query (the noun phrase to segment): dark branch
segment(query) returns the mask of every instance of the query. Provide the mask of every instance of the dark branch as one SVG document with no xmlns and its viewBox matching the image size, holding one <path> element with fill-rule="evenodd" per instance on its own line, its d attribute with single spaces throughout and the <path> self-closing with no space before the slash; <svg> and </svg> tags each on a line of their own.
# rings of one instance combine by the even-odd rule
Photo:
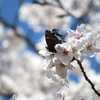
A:
<svg viewBox="0 0 100 100">
<path fill-rule="evenodd" d="M 16 36 L 24 40 L 33 50 L 34 51 L 38 54 L 38 51 L 35 47 L 34 43 L 32 43 L 30 39 L 21 35 L 17 30 L 16 26 L 15 25 L 11 25 L 4 20 L 5 19 L 0 18 L 0 22 L 4 24 L 6 27 L 11 28 L 14 32 Z"/>
<path fill-rule="evenodd" d="M 85 72 L 83 67 L 80 61 L 76 59 L 75 59 L 77 62 L 81 70 L 81 73 L 82 71 L 84 78 L 85 76 L 86 81 L 88 81 L 88 82 L 91 86 L 94 92 L 99 96 L 100 96 L 100 93 L 96 90 L 94 85 L 88 77 L 87 78 L 86 72 Z"/>
<path fill-rule="evenodd" d="M 90 6 L 92 5 L 88 5 L 88 7 L 87 11 L 83 13 L 80 17 L 76 17 L 76 16 L 72 14 L 74 13 L 71 13 L 67 8 L 66 10 L 60 0 L 56 0 L 57 4 L 50 3 L 46 1 L 42 2 L 37 1 L 33 1 L 33 3 L 38 4 L 42 6 L 49 5 L 62 9 L 62 10 L 66 13 L 62 15 L 58 15 L 57 17 L 62 18 L 68 16 L 72 16 L 74 18 L 78 19 L 80 22 L 85 23 L 91 24 L 90 21 L 91 20 L 84 20 L 84 16 L 87 16 L 91 9 L 91 7 L 92 9 L 94 5 Z"/>
</svg>

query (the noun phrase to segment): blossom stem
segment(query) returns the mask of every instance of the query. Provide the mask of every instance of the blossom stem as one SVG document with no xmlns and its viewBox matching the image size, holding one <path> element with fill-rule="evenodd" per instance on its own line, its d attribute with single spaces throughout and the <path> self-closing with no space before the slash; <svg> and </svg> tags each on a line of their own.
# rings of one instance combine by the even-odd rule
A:
<svg viewBox="0 0 100 100">
<path fill-rule="evenodd" d="M 62 100 L 66 100 L 64 98 L 64 96 Z"/>
<path fill-rule="evenodd" d="M 80 68 L 82 73 L 83 73 L 84 78 L 85 76 L 86 81 L 88 81 L 88 82 L 91 86 L 94 92 L 100 97 L 100 93 L 96 90 L 94 85 L 91 81 L 86 74 L 86 72 L 85 72 L 83 67 L 80 61 L 76 59 L 75 59 L 79 65 Z"/>
</svg>

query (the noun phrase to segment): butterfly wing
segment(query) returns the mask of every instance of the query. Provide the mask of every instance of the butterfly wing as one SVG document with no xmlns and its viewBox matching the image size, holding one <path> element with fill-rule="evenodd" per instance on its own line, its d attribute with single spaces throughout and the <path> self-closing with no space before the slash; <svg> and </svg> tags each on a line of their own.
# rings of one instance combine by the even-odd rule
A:
<svg viewBox="0 0 100 100">
<path fill-rule="evenodd" d="M 54 47 L 56 46 L 54 45 L 61 43 L 60 39 L 59 41 L 58 38 L 51 33 L 51 31 L 47 30 L 45 32 L 45 37 L 47 45 L 46 49 L 47 48 L 50 52 L 55 52 L 56 54 L 56 51 Z"/>
</svg>

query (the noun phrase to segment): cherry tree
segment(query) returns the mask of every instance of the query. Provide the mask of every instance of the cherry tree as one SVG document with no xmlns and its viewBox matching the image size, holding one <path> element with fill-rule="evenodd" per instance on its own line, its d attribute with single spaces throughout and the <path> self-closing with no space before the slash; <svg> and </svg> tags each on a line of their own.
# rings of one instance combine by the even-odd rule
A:
<svg viewBox="0 0 100 100">
<path fill-rule="evenodd" d="M 91 99 L 100 100 L 100 79 L 99 81 L 100 74 L 99 69 L 99 65 L 97 65 L 98 73 L 92 68 L 91 59 L 96 61 L 100 64 L 100 20 L 100 0 L 82 0 L 84 1 L 78 0 L 30 0 L 30 3 L 20 0 L 18 9 L 15 16 L 12 24 L 8 23 L 1 15 L 0 20 L 0 95 L 1 100 L 2 98 L 1 96 L 5 96 L 12 97 L 12 100 L 52 100 L 93 100 Z M 50 34 L 53 34 L 53 38 L 58 42 L 53 46 L 54 52 L 52 52 L 48 46 L 47 41 L 45 35 L 46 30 L 50 31 Z M 25 29 L 20 25 L 18 25 L 20 21 L 27 23 L 28 29 L 27 33 Z M 80 81 L 76 82 L 70 78 L 71 74 L 77 75 Z M 42 34 L 42 37 L 35 43 L 36 34 L 38 37 L 38 34 Z M 29 50 L 29 47 L 27 50 L 27 46 L 30 46 L 32 51 Z M 59 29 L 55 31 L 57 32 L 51 31 L 54 29 Z M 55 41 L 53 40 L 52 44 Z"/>
</svg>

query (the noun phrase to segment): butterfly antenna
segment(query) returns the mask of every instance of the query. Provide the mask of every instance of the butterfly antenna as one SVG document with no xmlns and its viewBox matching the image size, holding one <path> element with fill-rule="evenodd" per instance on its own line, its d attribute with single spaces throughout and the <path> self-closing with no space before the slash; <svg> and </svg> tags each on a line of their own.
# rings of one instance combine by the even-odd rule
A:
<svg viewBox="0 0 100 100">
<path fill-rule="evenodd" d="M 56 29 L 53 29 L 52 32 L 54 35 L 56 34 L 60 34 L 57 32 L 60 30 Z"/>
<path fill-rule="evenodd" d="M 59 34 L 58 30 L 59 31 L 58 29 L 53 29 L 52 32 L 55 36 L 55 34 L 58 36 L 63 40 L 64 39 L 63 35 Z"/>
</svg>

